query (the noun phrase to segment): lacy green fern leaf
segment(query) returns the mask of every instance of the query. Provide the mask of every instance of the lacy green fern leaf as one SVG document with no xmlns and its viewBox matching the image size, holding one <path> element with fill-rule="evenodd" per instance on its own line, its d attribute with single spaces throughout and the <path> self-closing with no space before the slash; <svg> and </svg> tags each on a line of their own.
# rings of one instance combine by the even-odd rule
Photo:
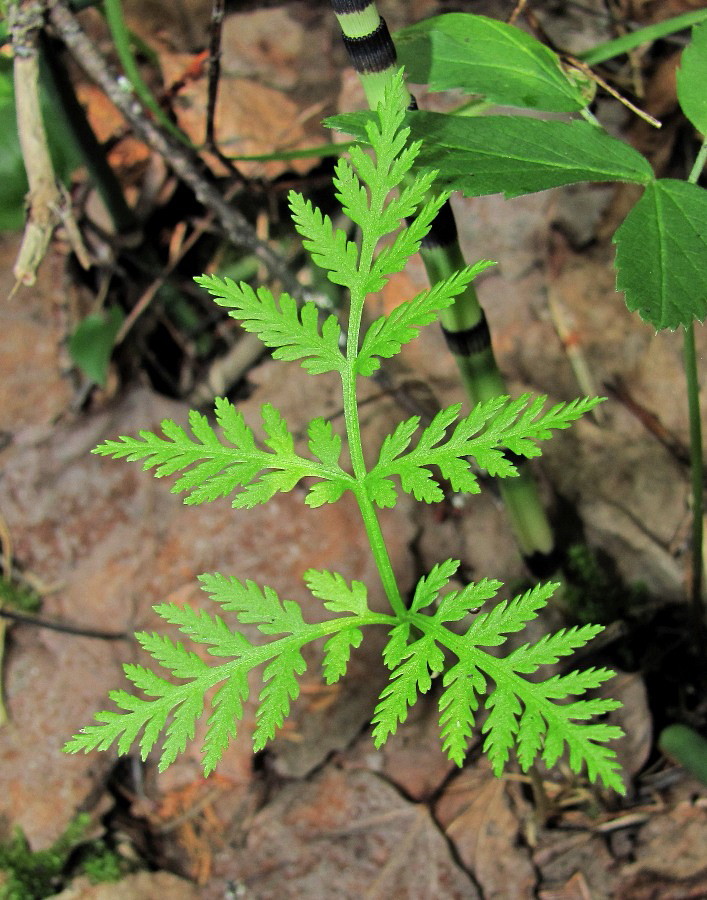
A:
<svg viewBox="0 0 707 900">
<path fill-rule="evenodd" d="M 200 575 L 199 580 L 204 590 L 225 610 L 235 612 L 240 624 L 256 624 L 263 634 L 298 634 L 306 627 L 299 604 L 291 600 L 281 600 L 276 591 L 268 586 L 262 587 L 250 580 L 243 582 L 234 577 L 227 577 L 217 573 Z"/>
<path fill-rule="evenodd" d="M 333 613 L 352 613 L 359 616 L 368 613 L 367 596 L 367 587 L 362 583 L 355 580 L 349 585 L 340 573 L 311 569 L 304 573 L 304 580 L 312 594 L 324 601 L 324 606 Z"/>
<path fill-rule="evenodd" d="M 505 449 L 529 458 L 541 454 L 535 442 L 551 438 L 552 430 L 566 428 L 573 421 L 601 402 L 599 397 L 558 404 L 542 414 L 546 397 L 531 398 L 526 394 L 514 400 L 501 396 L 478 404 L 468 416 L 459 421 L 449 437 L 447 431 L 457 419 L 461 406 L 457 404 L 440 411 L 423 431 L 415 448 L 405 453 L 419 424 L 419 417 L 414 417 L 402 423 L 383 442 L 377 463 L 368 474 L 367 483 L 372 499 L 380 506 L 393 505 L 396 492 L 391 476 L 398 475 L 403 490 L 423 502 L 440 502 L 444 496 L 429 467 L 437 467 L 443 477 L 449 481 L 456 492 L 479 493 L 478 479 L 471 471 L 468 460 L 472 458 L 491 475 L 505 477 L 517 475 L 516 468 L 504 454 Z"/>
<path fill-rule="evenodd" d="M 322 666 L 325 682 L 329 685 L 333 684 L 346 674 L 352 648 L 358 648 L 363 640 L 363 633 L 360 628 L 352 627 L 341 631 L 331 637 L 324 645 L 324 658 L 322 662 Z"/>
<path fill-rule="evenodd" d="M 456 297 L 462 292 L 475 277 L 492 263 L 482 260 L 474 266 L 468 267 L 439 282 L 432 289 L 423 291 L 412 300 L 403 302 L 388 315 L 375 320 L 367 330 L 356 364 L 357 374 L 369 376 L 381 366 L 378 358 L 389 358 L 398 354 L 403 346 L 417 337 L 421 327 L 436 321 L 441 310 L 451 305 Z"/>
<path fill-rule="evenodd" d="M 319 459 L 322 464 L 334 470 L 340 471 L 339 462 L 342 446 L 342 440 L 340 435 L 334 432 L 332 424 L 322 418 L 316 418 L 310 422 L 308 429 L 310 451 L 315 458 Z"/>
<path fill-rule="evenodd" d="M 209 655 L 228 660 L 212 666 L 178 642 L 157 634 L 137 633 L 136 638 L 145 650 L 181 683 L 176 684 L 140 665 L 124 665 L 126 677 L 147 696 L 143 698 L 120 691 L 111 692 L 111 698 L 120 711 L 104 711 L 96 715 L 98 724 L 87 726 L 64 746 L 67 753 L 107 748 L 116 743 L 119 754 L 125 754 L 138 739 L 143 759 L 152 751 L 160 737 L 164 735 L 159 765 L 163 771 L 194 737 L 195 723 L 202 713 L 206 695 L 220 684 L 211 701 L 211 713 L 202 750 L 205 774 L 214 770 L 230 739 L 235 738 L 249 692 L 248 678 L 251 671 L 263 665 L 263 687 L 259 695 L 253 746 L 260 750 L 280 726 L 299 690 L 296 678 L 306 670 L 301 647 L 322 638 L 328 638 L 324 672 L 330 683 L 345 672 L 351 647 L 359 646 L 362 626 L 392 623 L 392 616 L 367 611 L 364 587 L 355 581 L 349 587 L 337 573 L 309 573 L 317 586 L 329 596 L 331 609 L 359 609 L 362 615 L 351 615 L 312 625 L 305 622 L 299 605 L 291 600 L 282 600 L 274 589 L 213 573 L 200 576 L 202 587 L 224 611 L 234 612 L 242 625 L 256 625 L 263 634 L 281 636 L 263 645 L 254 645 L 244 634 L 231 630 L 220 617 L 186 606 L 167 603 L 153 607 L 158 614 L 197 644 L 207 645 Z"/>
<path fill-rule="evenodd" d="M 466 658 L 460 661 L 446 672 L 443 679 L 444 691 L 439 698 L 440 720 L 440 736 L 443 750 L 456 765 L 461 767 L 466 757 L 468 742 L 472 734 L 475 723 L 475 713 L 479 706 L 479 697 L 486 693 L 487 682 L 480 670 Z"/>
<path fill-rule="evenodd" d="M 330 456 L 335 444 L 333 437 L 329 443 L 330 461 L 326 463 L 307 459 L 294 451 L 294 440 L 284 419 L 272 405 L 264 404 L 261 410 L 266 449 L 259 446 L 252 430 L 245 422 L 242 414 L 226 399 L 218 398 L 215 405 L 216 419 L 222 431 L 222 441 L 204 416 L 192 411 L 189 418 L 193 440 L 182 427 L 169 420 L 162 421 L 163 438 L 146 431 L 141 431 L 138 438 L 128 437 L 106 441 L 92 451 L 101 455 L 130 460 L 144 460 L 143 469 L 156 468 L 155 475 L 161 477 L 183 472 L 171 489 L 173 493 L 188 493 L 184 503 L 194 505 L 215 500 L 238 491 L 232 505 L 236 508 L 249 508 L 266 502 L 277 492 L 289 492 L 303 478 L 309 476 L 334 482 L 344 492 L 352 480 Z M 319 423 L 312 423 L 315 433 L 322 428 Z M 322 437 L 316 445 L 323 450 Z"/>
<path fill-rule="evenodd" d="M 503 659 L 492 657 L 479 648 L 500 646 L 508 634 L 522 630 L 546 605 L 557 585 L 540 585 L 511 600 L 499 603 L 488 612 L 477 615 L 458 645 L 454 639 L 445 641 L 458 656 L 496 684 L 485 704 L 490 713 L 481 730 L 487 735 L 484 749 L 497 775 L 502 772 L 515 745 L 522 770 L 526 771 L 540 754 L 548 765 L 554 764 L 566 745 L 570 748 L 571 767 L 577 772 L 584 764 L 591 780 L 601 779 L 607 787 L 623 792 L 615 752 L 602 744 L 622 736 L 618 726 L 600 723 L 589 728 L 583 721 L 605 714 L 621 706 L 617 701 L 600 698 L 574 700 L 564 704 L 555 701 L 584 696 L 614 675 L 608 669 L 594 669 L 553 676 L 544 681 L 530 683 L 522 675 L 535 673 L 541 665 L 550 665 L 584 645 L 602 629 L 598 626 L 564 629 L 552 635 L 543 636 L 536 644 L 524 644 Z M 468 731 L 469 721 L 462 719 L 459 728 L 447 716 L 444 721 L 444 737 L 457 755 L 462 732 Z"/>
<path fill-rule="evenodd" d="M 484 647 L 497 646 L 504 643 L 508 634 L 522 630 L 526 624 L 536 618 L 540 610 L 546 606 L 549 599 L 558 587 L 556 583 L 539 584 L 510 601 L 502 601 L 490 610 L 475 617 L 465 636 L 466 641 L 475 645 Z"/>
<path fill-rule="evenodd" d="M 502 586 L 501 582 L 485 578 L 478 582 L 469 584 L 459 591 L 451 591 L 444 595 L 440 601 L 434 617 L 435 621 L 439 623 L 456 622 L 461 620 L 471 613 L 477 612 L 486 601 L 494 597 Z"/>
<path fill-rule="evenodd" d="M 457 560 L 449 559 L 442 563 L 435 564 L 428 575 L 421 577 L 416 586 L 410 609 L 413 613 L 418 612 L 434 603 L 440 593 L 457 571 L 460 564 Z"/>
<path fill-rule="evenodd" d="M 383 660 L 386 667 L 391 670 L 396 668 L 405 659 L 408 654 L 408 648 L 411 631 L 411 623 L 408 621 L 402 621 L 395 625 L 391 630 L 389 634 L 389 639 L 383 651 Z"/>
<path fill-rule="evenodd" d="M 621 735 L 616 725 L 588 721 L 616 709 L 617 702 L 588 695 L 613 675 L 605 669 L 560 673 L 535 682 L 527 679 L 586 644 L 601 629 L 597 626 L 571 627 L 520 645 L 504 658 L 493 651 L 540 614 L 556 586 L 541 585 L 515 598 L 489 606 L 501 584 L 488 579 L 449 590 L 460 564 L 456 559 L 440 562 L 418 581 L 409 605 L 402 599 L 375 508 L 395 506 L 399 488 L 424 502 L 436 502 L 444 497 L 437 476 L 449 481 L 454 491 L 479 492 L 471 459 L 493 476 L 517 475 L 507 451 L 530 458 L 539 454 L 538 444 L 594 407 L 598 399 L 561 403 L 544 412 L 545 398 L 493 398 L 477 405 L 461 420 L 459 404 L 440 411 L 419 434 L 419 416 L 403 421 L 382 442 L 375 465 L 367 472 L 356 395 L 357 378 L 370 375 L 439 316 L 489 263 L 481 262 L 451 276 L 364 328 L 363 302 L 418 249 L 445 197 L 428 197 L 436 173 L 411 174 L 420 144 L 407 145 L 406 102 L 401 73 L 387 87 L 378 114 L 365 124 L 372 155 L 357 146 L 336 166 L 335 189 L 346 214 L 360 229 L 360 239 L 352 240 L 308 200 L 291 193 L 290 203 L 296 227 L 312 257 L 333 282 L 350 288 L 349 319 L 345 334 L 333 315 L 321 321 L 315 304 L 297 305 L 286 293 L 276 300 L 270 292 L 210 275 L 196 280 L 282 360 L 299 361 L 308 373 L 337 372 L 341 378 L 349 473 L 340 467 L 344 440 L 324 418 L 314 418 L 306 427 L 309 458 L 297 452 L 295 438 L 283 416 L 269 403 L 261 408 L 262 430 L 258 437 L 230 401 L 216 400 L 216 427 L 196 412 L 190 413 L 188 430 L 166 419 L 159 436 L 146 431 L 102 444 L 95 453 L 139 461 L 158 476 L 178 475 L 172 490 L 186 494 L 186 503 L 201 503 L 232 495 L 232 506 L 248 509 L 305 480 L 309 507 L 335 502 L 349 489 L 357 502 L 391 612 L 371 612 L 366 585 L 326 569 L 307 569 L 303 581 L 329 618 L 308 624 L 299 604 L 256 582 L 218 574 L 201 575 L 201 585 L 224 617 L 165 602 L 154 610 L 198 647 L 198 653 L 163 635 L 139 633 L 137 639 L 168 677 L 140 665 L 125 665 L 125 674 L 141 697 L 115 690 L 110 696 L 118 710 L 103 711 L 64 747 L 69 753 L 116 746 L 123 755 L 137 742 L 144 759 L 162 740 L 159 767 L 167 767 L 194 737 L 197 719 L 210 707 L 202 751 L 205 774 L 214 770 L 244 717 L 246 703 L 255 704 L 254 749 L 261 750 L 281 726 L 300 690 L 298 680 L 321 647 L 323 679 L 330 685 L 343 676 L 367 626 L 384 627 L 389 634 L 382 658 L 391 675 L 373 714 L 373 741 L 379 747 L 404 721 L 419 695 L 429 691 L 438 673 L 441 744 L 451 760 L 461 766 L 483 702 L 488 715 L 481 728 L 494 771 L 500 775 L 514 751 L 523 771 L 540 758 L 551 766 L 566 749 L 572 769 L 623 792 L 614 751 L 606 744 Z M 262 674 L 262 686 L 255 701 L 248 694 L 255 670 Z M 245 633 L 228 624 L 230 614 Z"/>
<path fill-rule="evenodd" d="M 320 210 L 298 193 L 292 191 L 289 196 L 289 203 L 295 228 L 304 238 L 304 246 L 310 253 L 315 264 L 327 272 L 327 276 L 332 282 L 346 287 L 350 290 L 356 289 L 360 283 L 361 275 L 358 264 L 359 250 L 356 243 L 349 240 L 342 230 L 333 228 L 330 218 L 322 214 Z"/>
<path fill-rule="evenodd" d="M 418 695 L 426 693 L 431 687 L 433 673 L 441 671 L 444 665 L 444 655 L 431 636 L 426 636 L 408 645 L 405 659 L 392 672 L 390 682 L 383 690 L 373 718 L 373 739 L 376 747 L 380 747 L 387 739 L 389 735 L 396 732 L 398 724 L 406 720 L 409 708 L 416 702 Z"/>
<path fill-rule="evenodd" d="M 310 374 L 319 374 L 330 371 L 342 371 L 343 359 L 339 346 L 340 326 L 335 316 L 331 315 L 326 318 L 320 334 L 319 329 L 319 310 L 313 302 L 306 302 L 299 310 L 295 299 L 283 293 L 277 303 L 269 290 L 262 287 L 255 291 L 244 281 L 237 285 L 232 279 L 203 275 L 194 280 L 207 290 L 218 304 L 229 309 L 229 315 L 240 321 L 245 330 L 257 334 L 264 345 L 274 349 L 273 358 L 285 360 L 303 360 L 302 365 Z"/>
<path fill-rule="evenodd" d="M 207 722 L 207 729 L 202 748 L 203 758 L 203 769 L 206 776 L 213 772 L 228 746 L 237 737 L 237 725 L 243 716 L 243 704 L 248 699 L 249 687 L 246 679 L 230 678 L 214 694 L 212 702 L 212 713 Z"/>
<path fill-rule="evenodd" d="M 299 696 L 299 685 L 296 678 L 306 670 L 306 663 L 298 647 L 284 646 L 279 656 L 272 660 L 265 668 L 263 678 L 265 685 L 260 695 L 260 705 L 256 714 L 256 727 L 253 738 L 253 746 L 256 752 L 262 749 L 274 736 L 276 730 L 281 727 L 285 717 L 289 714 L 291 702 Z"/>
</svg>

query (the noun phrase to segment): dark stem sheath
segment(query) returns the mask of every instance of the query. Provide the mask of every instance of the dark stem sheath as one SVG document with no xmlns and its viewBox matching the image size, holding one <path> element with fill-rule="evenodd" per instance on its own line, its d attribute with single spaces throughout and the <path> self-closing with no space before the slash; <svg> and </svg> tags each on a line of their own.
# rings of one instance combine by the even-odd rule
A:
<svg viewBox="0 0 707 900">
<path fill-rule="evenodd" d="M 495 360 L 488 326 L 473 285 L 469 285 L 450 308 L 442 312 L 441 321 L 444 337 L 459 369 L 463 384 L 473 404 L 508 392 Z M 378 12 L 375 0 L 332 0 L 332 8 L 341 27 L 344 41 L 350 60 L 361 80 L 370 105 L 375 108 L 380 100 L 386 80 L 397 68 L 396 49 L 385 22 Z M 518 477 L 501 482 L 500 489 L 518 545 L 532 574 L 542 577 L 557 569 L 558 559 L 551 528 L 529 468 L 524 459 L 518 469 Z M 421 246 L 421 255 L 432 285 L 466 265 L 459 243 L 453 210 L 447 201 L 438 214 Z M 415 98 L 410 97 L 410 109 L 417 109 Z"/>
</svg>

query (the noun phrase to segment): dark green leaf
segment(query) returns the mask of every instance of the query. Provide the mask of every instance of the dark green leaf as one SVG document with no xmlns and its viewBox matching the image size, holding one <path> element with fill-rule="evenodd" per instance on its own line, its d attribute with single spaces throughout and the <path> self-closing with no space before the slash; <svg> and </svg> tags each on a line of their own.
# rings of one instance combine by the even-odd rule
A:
<svg viewBox="0 0 707 900">
<path fill-rule="evenodd" d="M 581 86 L 566 74 L 556 54 L 529 34 L 515 27 L 484 16 L 461 13 L 452 13 L 431 18 L 396 33 L 396 46 L 407 75 L 413 82 L 426 83 L 433 92 L 457 88 L 472 94 L 482 95 L 491 102 L 512 106 L 562 112 L 578 111 L 588 105 Z"/>
<path fill-rule="evenodd" d="M 703 321 L 707 312 L 707 233 L 704 226 L 707 221 L 707 192 L 699 186 L 676 180 L 659 180 L 648 186 L 612 239 L 616 244 L 617 290 L 624 291 L 626 304 L 630 310 L 637 311 L 641 318 L 658 329 L 673 329 L 690 324 L 694 320 Z"/>
<path fill-rule="evenodd" d="M 433 167 L 439 171 L 438 182 L 447 189 L 461 190 L 467 197 L 498 193 L 511 197 L 578 182 L 624 181 L 646 184 L 652 180 L 653 172 L 645 158 L 634 149 L 595 126 L 583 121 L 569 122 L 546 121 L 518 116 L 493 116 L 477 118 L 465 118 L 427 112 L 411 113 L 411 125 L 414 136 L 424 138 L 424 144 L 416 165 Z"/>
<path fill-rule="evenodd" d="M 677 71 L 677 89 L 678 97 L 682 110 L 698 131 L 707 136 L 707 92 L 704 88 L 707 84 L 707 22 L 693 28 L 691 42 L 683 52 L 680 66 Z"/>
<path fill-rule="evenodd" d="M 544 121 L 523 116 L 492 116 L 468 118 L 418 111 L 410 114 L 411 133 L 424 142 L 415 166 L 438 169 L 438 186 L 448 190 L 458 190 L 468 197 L 497 193 L 512 197 L 579 182 L 620 181 L 647 184 L 653 179 L 653 171 L 645 158 L 632 148 L 595 126 L 583 121 L 566 122 Z M 371 113 L 351 113 L 329 119 L 332 126 L 365 140 L 365 124 Z"/>
<path fill-rule="evenodd" d="M 72 360 L 91 381 L 104 387 L 115 340 L 124 318 L 122 311 L 117 307 L 113 307 L 109 310 L 87 315 L 79 324 L 69 339 L 68 347 Z"/>
</svg>

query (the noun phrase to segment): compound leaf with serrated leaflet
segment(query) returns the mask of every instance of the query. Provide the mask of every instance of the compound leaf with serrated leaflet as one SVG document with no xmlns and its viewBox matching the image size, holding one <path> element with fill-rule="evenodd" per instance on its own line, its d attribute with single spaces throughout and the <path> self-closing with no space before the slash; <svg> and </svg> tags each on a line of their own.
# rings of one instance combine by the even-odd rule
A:
<svg viewBox="0 0 707 900">
<path fill-rule="evenodd" d="M 696 184 L 661 178 L 648 186 L 615 234 L 613 240 L 616 245 L 617 290 L 624 291 L 627 308 L 658 329 L 673 329 L 691 324 L 695 319 L 702 322 L 707 314 L 707 268 L 704 263 L 707 253 L 707 235 L 704 224 L 707 219 L 707 191 Z"/>
</svg>

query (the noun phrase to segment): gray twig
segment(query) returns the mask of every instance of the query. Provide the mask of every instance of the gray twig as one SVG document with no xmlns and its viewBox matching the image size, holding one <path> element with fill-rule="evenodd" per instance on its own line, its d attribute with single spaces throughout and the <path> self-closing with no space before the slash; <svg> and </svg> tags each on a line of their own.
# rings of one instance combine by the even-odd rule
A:
<svg viewBox="0 0 707 900">
<path fill-rule="evenodd" d="M 86 34 L 70 9 L 60 0 L 47 0 L 50 21 L 78 64 L 116 106 L 142 141 L 162 157 L 175 173 L 193 192 L 198 200 L 212 212 L 231 243 L 250 251 L 264 264 L 271 276 L 278 279 L 289 293 L 298 298 L 302 296 L 302 289 L 285 262 L 269 245 L 259 239 L 254 229 L 241 213 L 227 202 L 214 184 L 199 171 L 196 161 L 183 147 L 146 116 L 138 100 L 125 80 L 112 71 Z"/>
</svg>

